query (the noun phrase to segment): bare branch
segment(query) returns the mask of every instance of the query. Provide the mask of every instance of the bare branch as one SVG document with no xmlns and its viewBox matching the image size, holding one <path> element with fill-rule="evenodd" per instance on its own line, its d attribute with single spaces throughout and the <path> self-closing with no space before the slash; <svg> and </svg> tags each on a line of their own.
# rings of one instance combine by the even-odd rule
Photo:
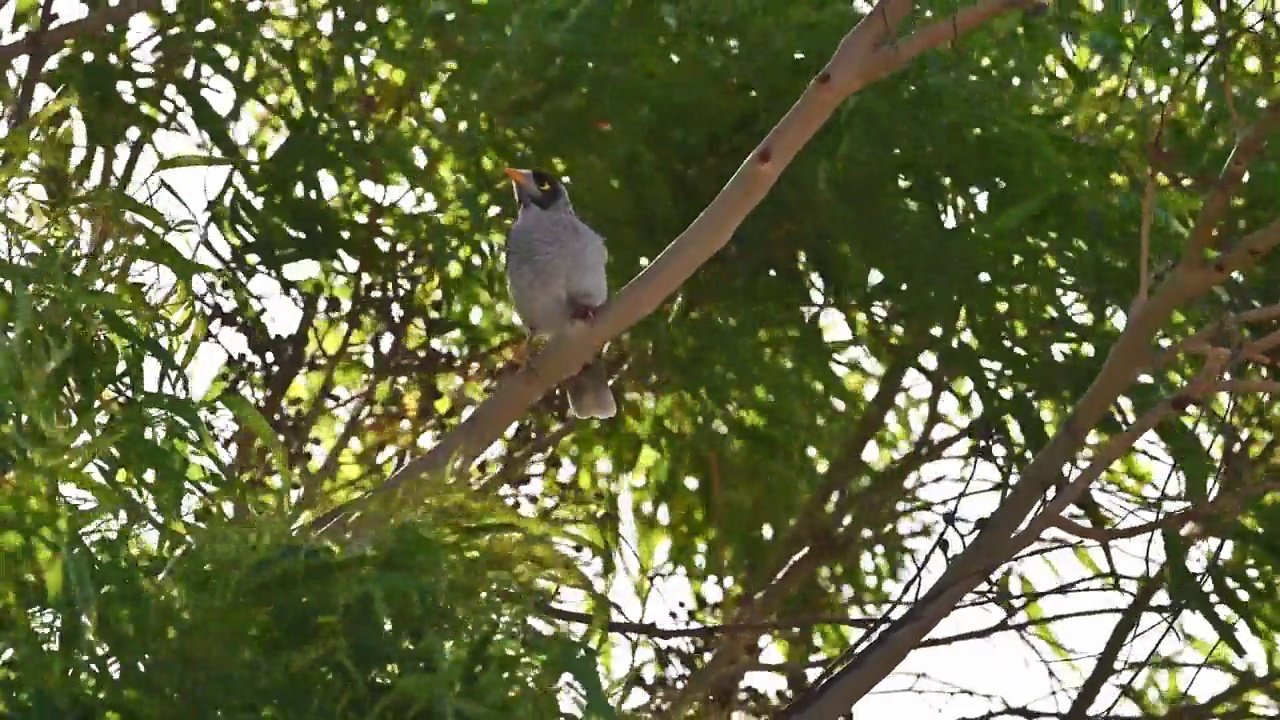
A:
<svg viewBox="0 0 1280 720">
<path fill-rule="evenodd" d="M 1013 541 L 1015 552 L 1029 546 L 1038 539 L 1045 529 L 1056 525 L 1061 514 L 1113 463 L 1125 455 L 1139 438 L 1169 416 L 1173 415 L 1177 406 L 1176 397 L 1165 401 L 1147 413 L 1127 431 L 1111 439 L 1096 459 L 1073 481 L 1059 492 Z"/>
<path fill-rule="evenodd" d="M 923 598 L 848 664 L 832 673 L 826 682 L 797 701 L 785 717 L 815 720 L 843 715 L 896 668 L 932 629 L 984 578 L 1009 559 L 1020 545 L 1009 542 L 1048 490 L 1060 481 L 1063 467 L 1070 463 L 1090 432 L 1153 359 L 1149 345 L 1157 330 L 1168 322 L 1175 309 L 1225 280 L 1231 273 L 1251 267 L 1280 242 L 1280 219 L 1248 235 L 1208 269 L 1202 259 L 1230 198 L 1238 186 L 1248 160 L 1261 151 L 1266 135 L 1280 123 L 1280 103 L 1273 103 L 1266 113 L 1244 136 L 1214 194 L 1206 201 L 1192 234 L 1194 247 L 1204 237 L 1203 246 L 1190 251 L 1153 293 L 1128 319 L 1127 327 L 1111 349 L 1095 380 L 1077 403 L 1061 429 L 1035 457 L 970 545 L 956 558 Z M 1064 508 L 1058 508 L 1055 514 L 1038 518 L 1045 525 Z M 1091 482 L 1082 474 L 1079 486 L 1081 490 Z M 1067 495 L 1066 489 L 1051 505 Z"/>
<path fill-rule="evenodd" d="M 1155 370 L 1171 362 L 1183 353 L 1209 354 L 1213 348 L 1209 341 L 1228 326 L 1280 319 L 1280 303 L 1277 303 L 1222 318 L 1159 353 L 1150 364 L 1149 370 Z M 1252 343 L 1244 348 L 1244 356 L 1249 359 L 1266 359 L 1264 353 L 1271 348 L 1280 345 L 1280 331 L 1276 331 Z"/>
<path fill-rule="evenodd" d="M 1109 439 L 1087 468 L 1074 480 L 1054 496 L 1041 512 L 1029 522 L 1027 528 L 1012 539 L 1015 552 L 1031 545 L 1061 514 L 1073 502 L 1114 463 L 1128 453 L 1140 437 L 1180 409 L 1188 397 L 1197 397 L 1211 391 L 1217 378 L 1230 360 L 1230 351 L 1219 350 L 1206 363 L 1197 376 L 1188 386 L 1184 394 L 1165 400 L 1148 412 L 1124 432 Z"/>
<path fill-rule="evenodd" d="M 1248 351 L 1254 353 L 1265 353 L 1276 347 L 1280 347 L 1280 330 L 1277 330 L 1252 343 L 1247 346 Z M 1276 308 L 1280 308 L 1277 304 Z"/>
<path fill-rule="evenodd" d="M 1080 539 L 1095 541 L 1101 544 L 1144 535 L 1156 531 L 1184 525 L 1192 521 L 1198 513 L 1193 508 L 1171 513 L 1157 520 L 1139 525 L 1120 528 L 1099 528 L 1085 525 L 1060 516 L 1052 519 L 1048 527 L 1060 530 Z"/>
<path fill-rule="evenodd" d="M 1117 622 L 1092 671 L 1081 687 L 1071 707 L 1065 716 L 1065 720 L 1088 720 L 1087 712 L 1108 679 L 1112 676 L 1115 662 L 1130 636 L 1150 604 L 1155 595 L 1164 585 L 1165 573 L 1160 573 L 1145 578 L 1132 602 L 1123 615 Z"/>
<path fill-rule="evenodd" d="M 1038 627 L 1051 627 L 1055 624 L 1065 620 L 1115 614 L 1122 611 L 1117 608 L 1108 607 L 1073 611 L 1052 615 L 1045 615 L 1016 622 L 1012 622 L 1012 615 L 1003 621 L 979 629 L 938 637 L 930 638 L 921 643 L 922 648 L 943 646 L 980 639 L 1007 632 L 1019 632 Z"/>
<path fill-rule="evenodd" d="M 1147 300 L 1150 293 L 1150 234 L 1153 216 L 1155 191 L 1154 169 L 1148 173 L 1143 195 L 1140 234 L 1139 272 L 1139 284 L 1136 298 L 1131 308 L 1131 312 Z"/>
<path fill-rule="evenodd" d="M 994 18 L 1015 9 L 1024 8 L 1037 4 L 1034 0 L 996 0 L 983 2 L 961 9 L 954 16 L 922 27 L 900 42 L 889 42 L 883 45 L 868 67 L 877 73 L 867 77 L 867 84 L 898 71 L 917 56 L 955 40 Z M 881 2 L 873 13 L 883 12 L 887 19 L 882 22 L 882 26 L 897 27 L 905 17 L 909 4 Z M 901 14 L 895 15 L 894 11 L 899 8 Z"/>
<path fill-rule="evenodd" d="M 1171 708 L 1163 716 L 1164 720 L 1228 720 L 1228 718 L 1251 718 L 1258 717 L 1247 707 L 1240 712 L 1228 715 L 1219 711 L 1219 706 L 1229 702 L 1239 702 L 1250 693 L 1265 688 L 1280 688 L 1280 674 L 1269 673 L 1265 675 L 1252 675 L 1239 679 L 1236 683 L 1204 702 L 1197 704 L 1186 704 Z"/>
<path fill-rule="evenodd" d="M 1280 381 L 1256 380 L 1228 380 L 1219 382 L 1214 388 L 1218 391 L 1261 394 L 1268 393 L 1275 394 L 1280 393 Z"/>
<path fill-rule="evenodd" d="M 1219 277 L 1215 284 L 1233 273 L 1245 270 L 1253 266 L 1260 259 L 1280 244 L 1280 218 L 1244 237 L 1223 259 L 1213 265 L 1212 271 Z"/>
<path fill-rule="evenodd" d="M 1273 102 L 1260 119 L 1245 131 L 1236 145 L 1211 193 L 1202 206 L 1192 231 L 1182 264 L 1189 267 L 1199 267 L 1207 264 L 1206 251 L 1216 247 L 1218 230 L 1231 200 L 1239 189 L 1250 164 L 1266 145 L 1268 137 L 1280 126 L 1280 102 Z"/>
<path fill-rule="evenodd" d="M 865 628 L 875 624 L 876 618 L 822 617 L 783 619 L 776 621 L 712 625 L 684 628 L 664 628 L 652 623 L 608 620 L 606 627 L 610 632 L 640 635 L 661 639 L 692 638 L 708 638 L 731 633 L 752 633 L 759 634 L 771 631 L 813 627 L 821 625 L 836 625 L 859 628 Z M 599 620 L 589 613 L 578 612 L 548 605 L 542 608 L 543 613 L 555 619 L 573 623 L 591 625 Z"/>
</svg>

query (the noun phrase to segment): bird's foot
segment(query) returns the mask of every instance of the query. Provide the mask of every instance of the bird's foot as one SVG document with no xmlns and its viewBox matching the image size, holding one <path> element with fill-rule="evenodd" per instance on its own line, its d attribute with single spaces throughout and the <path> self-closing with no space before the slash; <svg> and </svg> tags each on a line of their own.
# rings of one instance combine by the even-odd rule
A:
<svg viewBox="0 0 1280 720">
<path fill-rule="evenodd" d="M 570 317 L 574 320 L 585 322 L 591 322 L 595 317 L 598 307 L 587 304 L 574 303 L 571 308 L 571 312 Z"/>
<path fill-rule="evenodd" d="M 531 338 L 527 337 L 518 344 L 517 344 L 512 353 L 511 361 L 518 366 L 524 364 L 530 356 L 533 343 Z"/>
<path fill-rule="evenodd" d="M 531 359 L 520 367 L 520 372 L 527 373 L 530 379 L 535 381 L 539 378 L 540 374 L 535 362 Z"/>
<path fill-rule="evenodd" d="M 518 372 L 529 372 L 533 377 L 537 377 L 538 373 L 532 356 L 535 345 L 534 335 L 530 335 L 514 349 L 512 354 L 511 367 Z"/>
</svg>

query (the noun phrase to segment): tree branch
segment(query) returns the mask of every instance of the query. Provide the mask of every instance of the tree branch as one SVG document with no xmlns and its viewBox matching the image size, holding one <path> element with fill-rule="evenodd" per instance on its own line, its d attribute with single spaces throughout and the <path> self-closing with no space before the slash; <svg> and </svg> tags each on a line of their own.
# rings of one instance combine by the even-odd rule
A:
<svg viewBox="0 0 1280 720">
<path fill-rule="evenodd" d="M 1152 296 L 1129 316 L 1127 327 L 1111 349 L 1098 375 L 1069 415 L 1063 427 L 1034 458 L 969 547 L 957 556 L 923 598 L 846 666 L 836 671 L 824 685 L 807 695 L 786 716 L 806 720 L 819 720 L 843 715 L 882 680 L 947 616 L 962 598 L 1014 554 L 1025 535 L 1014 541 L 1014 535 L 1049 489 L 1060 481 L 1063 468 L 1073 459 L 1089 433 L 1153 358 L 1149 344 L 1157 331 L 1168 322 L 1175 309 L 1225 280 L 1231 273 L 1251 267 L 1280 242 L 1280 219 L 1252 232 L 1208 268 L 1204 262 L 1188 259 L 1205 254 L 1195 239 L 1212 237 L 1230 198 L 1224 196 L 1236 189 L 1248 163 L 1265 143 L 1265 135 L 1280 123 L 1280 102 L 1275 102 L 1238 145 L 1223 179 L 1203 207 L 1192 233 L 1193 240 L 1186 256 L 1158 286 Z"/>
<path fill-rule="evenodd" d="M 652 623 L 608 620 L 606 627 L 610 632 L 639 635 L 660 639 L 695 638 L 709 638 L 732 633 L 756 633 L 814 627 L 820 625 L 835 625 L 859 628 L 866 628 L 875 624 L 876 618 L 858 618 L 824 616 L 820 617 L 787 619 L 763 622 L 735 623 L 684 628 L 664 628 Z M 541 609 L 546 616 L 567 622 L 590 625 L 599 621 L 594 615 L 545 604 Z"/>
<path fill-rule="evenodd" d="M 1263 493 L 1280 489 L 1280 484 L 1272 482 L 1235 488 L 1230 492 L 1222 492 L 1209 502 L 1171 513 L 1157 520 L 1138 525 L 1121 528 L 1099 528 L 1086 526 L 1060 516 L 1053 519 L 1049 526 L 1063 531 L 1078 538 L 1103 543 L 1145 535 L 1160 530 L 1184 527 L 1189 524 L 1208 519 L 1233 516 L 1239 513 L 1241 504 Z M 1194 537 L 1197 533 L 1191 531 L 1190 535 Z"/>
<path fill-rule="evenodd" d="M 1102 528 L 1087 526 L 1069 519 L 1059 516 L 1051 520 L 1049 527 L 1060 530 L 1082 540 L 1090 540 L 1101 544 L 1144 535 L 1160 530 L 1181 526 L 1193 521 L 1200 513 L 1199 509 L 1192 508 L 1171 513 L 1157 520 L 1134 526 L 1119 528 Z"/>
<path fill-rule="evenodd" d="M 0 63 L 6 63 L 33 51 L 33 33 L 42 32 L 39 43 L 46 48 L 65 45 L 68 41 L 103 32 L 109 26 L 127 22 L 133 15 L 143 12 L 154 12 L 162 8 L 162 0 L 120 0 L 119 4 L 94 11 L 84 18 L 51 28 L 46 31 L 34 30 L 18 40 L 0 47 Z M 58 50 L 50 50 L 51 55 Z"/>
<path fill-rule="evenodd" d="M 1117 622 L 1092 671 L 1081 687 L 1064 720 L 1087 720 L 1087 711 L 1114 672 L 1114 664 L 1129 637 L 1146 611 L 1158 590 L 1163 587 L 1165 574 L 1161 573 L 1144 579 L 1132 602 L 1123 615 Z"/>
<path fill-rule="evenodd" d="M 1276 347 L 1280 347 L 1280 330 L 1277 330 L 1255 341 L 1248 346 L 1247 350 L 1252 353 L 1265 353 Z"/>
<path fill-rule="evenodd" d="M 44 40 L 49 26 L 54 18 L 53 12 L 54 0 L 44 0 L 37 26 L 23 39 L 30 49 L 26 72 L 21 83 L 17 100 L 8 118 L 9 131 L 26 122 L 34 99 L 35 90 L 44 67 L 51 53 L 50 49 Z"/>
<path fill-rule="evenodd" d="M 1130 310 L 1131 314 L 1138 307 L 1145 302 L 1150 292 L 1150 234 L 1153 216 L 1155 193 L 1155 172 L 1153 168 L 1148 173 L 1145 185 L 1142 203 L 1140 233 L 1139 280 L 1137 295 Z"/>
<path fill-rule="evenodd" d="M 915 54 L 943 42 L 936 25 L 927 27 L 893 47 L 889 36 L 913 7 L 911 0 L 880 0 L 869 16 L 863 18 L 841 42 L 825 68 L 811 81 L 797 101 L 739 168 L 702 214 L 651 263 L 598 312 L 592 323 L 575 324 L 553 337 L 526 368 L 501 382 L 490 397 L 424 456 L 412 461 L 374 490 L 317 518 L 310 526 L 316 533 L 345 535 L 352 540 L 381 521 L 383 514 L 394 508 L 414 507 L 424 495 L 423 480 L 449 473 L 451 468 L 468 472 L 475 458 L 487 448 L 539 398 L 582 366 L 604 343 L 645 318 L 729 241 L 737 228 L 774 185 L 782 172 L 848 95 L 904 66 Z M 953 37 L 1001 13 L 1032 4 L 1031 0 L 982 0 L 944 25 Z M 536 375 L 527 368 L 536 364 Z"/>
<path fill-rule="evenodd" d="M 1149 161 L 1141 207 L 1139 262 L 1139 282 L 1136 296 L 1130 307 L 1130 315 L 1149 297 L 1151 280 L 1150 267 L 1150 235 L 1154 214 L 1157 169 L 1155 163 L 1155 158 L 1161 147 L 1161 140 L 1164 133 L 1170 107 L 1170 103 L 1166 102 L 1162 110 L 1157 128 L 1150 146 Z"/>
<path fill-rule="evenodd" d="M 1280 319 L 1280 303 L 1226 316 L 1194 333 L 1159 353 L 1146 369 L 1153 371 L 1171 362 L 1183 353 L 1197 353 L 1204 354 L 1212 350 L 1211 339 L 1230 326 Z M 1280 331 L 1275 331 L 1249 344 L 1244 349 L 1244 357 L 1251 359 L 1265 358 L 1265 353 L 1270 349 L 1280 344 Z"/>
<path fill-rule="evenodd" d="M 1053 615 L 1045 615 L 1016 622 L 1012 621 L 1013 615 L 998 623 L 974 630 L 961 632 L 951 635 L 929 638 L 921 643 L 920 648 L 944 646 L 981 639 L 1008 632 L 1020 632 L 1039 627 L 1050 627 L 1062 621 L 1080 618 L 1094 618 L 1122 612 L 1117 608 L 1094 608 L 1094 609 L 1071 611 Z"/>
<path fill-rule="evenodd" d="M 1187 704 L 1170 708 L 1168 712 L 1162 716 L 1164 720 L 1226 720 L 1232 717 L 1251 718 L 1256 717 L 1247 707 L 1237 714 L 1228 715 L 1218 711 L 1219 706 L 1231 702 L 1241 702 L 1245 696 L 1252 692 L 1265 689 L 1275 689 L 1280 687 L 1280 673 L 1270 673 L 1263 675 L 1252 675 L 1240 679 L 1234 684 L 1202 703 L 1196 704 Z"/>
<path fill-rule="evenodd" d="M 1231 358 L 1229 351 L 1219 350 L 1205 365 L 1183 394 L 1167 399 L 1148 412 L 1124 432 L 1109 439 L 1089 465 L 1079 476 L 1059 492 L 1046 505 L 1013 540 L 1014 553 L 1034 542 L 1061 514 L 1073 502 L 1114 463 L 1124 457 L 1144 434 L 1153 429 L 1162 421 L 1179 410 L 1182 402 L 1188 397 L 1198 397 L 1212 390 L 1214 383 Z"/>
<path fill-rule="evenodd" d="M 1255 379 L 1251 380 L 1243 379 L 1241 380 L 1229 380 L 1218 383 L 1215 389 L 1219 391 L 1256 394 L 1280 394 L 1280 381 L 1274 381 Z"/>
<path fill-rule="evenodd" d="M 757 623 L 773 612 L 778 604 L 793 594 L 796 588 L 809 579 L 836 552 L 848 553 L 857 546 L 846 539 L 861 534 L 861 524 L 837 531 L 831 528 L 831 520 L 844 515 L 840 501 L 831 515 L 819 515 L 836 489 L 835 483 L 812 494 L 812 502 L 799 516 L 809 521 L 795 523 L 782 546 L 793 548 L 791 552 L 777 555 L 785 563 L 770 576 L 767 585 L 746 597 L 733 616 L 734 623 Z M 907 478 L 925 465 L 940 458 L 944 451 L 963 438 L 963 433 L 935 444 L 921 447 L 878 473 L 874 489 L 856 494 L 860 510 L 859 519 L 870 527 L 893 522 L 884 515 L 894 507 L 893 490 L 902 488 Z M 686 680 L 681 693 L 693 696 L 708 694 L 735 672 L 745 652 L 739 643 L 712 648 L 711 657 Z M 851 452 L 847 459 L 852 468 L 844 472 L 830 471 L 827 476 L 845 480 L 856 473 L 855 468 L 866 468 L 860 455 L 864 442 Z M 898 386 L 881 385 L 881 392 L 891 399 L 898 394 Z M 866 626 L 873 629 L 888 621 L 878 618 Z M 883 419 L 883 413 L 878 410 L 875 417 Z"/>
<path fill-rule="evenodd" d="M 1192 268 L 1207 264 L 1206 251 L 1213 249 L 1217 244 L 1218 229 L 1229 205 L 1239 188 L 1250 164 L 1266 145 L 1268 137 L 1280 126 L 1280 102 L 1273 102 L 1260 119 L 1246 130 L 1234 148 L 1213 191 L 1202 206 L 1190 236 L 1189 243 L 1181 263 Z"/>
</svg>

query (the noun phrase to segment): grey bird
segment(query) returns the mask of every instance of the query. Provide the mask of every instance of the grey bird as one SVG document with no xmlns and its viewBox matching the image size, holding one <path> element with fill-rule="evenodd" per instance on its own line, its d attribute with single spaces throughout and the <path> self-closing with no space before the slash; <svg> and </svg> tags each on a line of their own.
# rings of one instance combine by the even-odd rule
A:
<svg viewBox="0 0 1280 720">
<path fill-rule="evenodd" d="M 606 272 L 607 251 L 603 238 L 576 216 L 563 182 L 543 171 L 507 168 L 505 172 L 511 179 L 519 206 L 518 215 L 510 230 L 507 243 L 507 279 L 512 300 L 524 326 L 532 336 L 550 336 L 560 331 L 573 321 L 590 321 L 608 296 Z M 572 415 L 579 418 L 611 418 L 617 410 L 603 360 L 598 356 L 564 384 Z"/>
</svg>

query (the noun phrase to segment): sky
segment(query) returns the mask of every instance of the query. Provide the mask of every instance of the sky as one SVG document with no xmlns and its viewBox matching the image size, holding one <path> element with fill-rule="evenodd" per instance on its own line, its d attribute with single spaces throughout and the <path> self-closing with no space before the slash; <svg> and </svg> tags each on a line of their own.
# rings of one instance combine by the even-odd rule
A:
<svg viewBox="0 0 1280 720">
<path fill-rule="evenodd" d="M 988 702 L 925 692 L 944 683 L 1002 698 L 1013 704 L 1030 703 L 1054 690 L 1054 682 L 1035 653 L 1014 633 L 914 652 L 878 690 L 858 705 L 853 717 L 959 718 L 989 711 Z M 642 607 L 634 588 L 620 579 L 609 590 L 609 596 L 622 607 L 623 619 L 673 627 L 670 612 L 697 591 L 714 601 L 718 588 L 690 588 L 685 578 L 661 579 L 648 604 Z M 172 217 L 188 216 L 184 203 L 198 215 L 205 211 L 209 190 L 222 184 L 227 170 L 222 168 L 190 167 L 163 171 L 163 178 L 182 196 L 180 200 L 150 193 L 156 183 L 131 189 L 140 198 L 153 197 L 153 202 Z M 1063 621 L 1054 628 L 1084 657 L 1101 649 L 1113 627 L 1115 614 Z M 960 461 L 942 461 L 928 466 L 922 474 L 920 495 L 926 500 L 950 501 L 962 491 L 962 480 L 929 480 L 967 477 L 970 468 Z M 1091 575 L 1067 548 L 1048 556 L 1052 564 L 1037 559 L 1020 565 L 1040 588 Z M 268 326 L 276 333 L 291 333 L 301 318 L 301 311 L 282 295 L 274 280 L 260 278 L 250 285 L 268 310 Z M 1159 559 L 1159 545 L 1149 549 L 1144 537 L 1114 543 L 1113 550 L 1122 571 L 1138 572 Z M 1045 601 L 1046 614 L 1074 612 L 1126 604 L 1126 598 L 1112 593 L 1094 593 Z M 201 394 L 227 358 L 224 350 L 213 343 L 203 345 L 190 371 L 192 393 Z M 930 635 L 934 637 L 962 633 L 999 621 L 1001 614 L 977 608 L 954 612 Z M 165 133 L 157 144 L 160 156 L 202 152 L 195 130 L 189 133 Z M 991 512 L 993 500 L 981 497 L 962 500 L 958 516 L 972 520 Z M 843 317 L 833 311 L 821 320 L 831 342 L 847 340 L 850 334 Z M 635 546 L 635 511 L 626 492 L 621 500 L 624 539 Z M 1092 666 L 1087 660 L 1077 670 L 1065 659 L 1052 668 L 1074 685 Z M 1129 656 L 1137 657 L 1161 636 L 1159 628 L 1143 628 Z M 60 0 L 55 8 L 64 23 L 84 15 L 84 6 L 71 0 Z M 935 554 L 922 574 L 927 586 L 944 568 L 944 560 Z M 1207 676 L 1196 683 L 1196 694 L 1202 696 L 1221 690 L 1221 681 Z M 210 100 L 218 109 L 230 107 L 230 86 L 207 93 Z M 137 177 L 145 177 L 160 158 L 151 152 L 145 153 Z M 748 681 L 763 687 L 777 686 L 768 673 L 751 673 Z M 234 349 L 246 346 L 234 332 L 223 331 L 222 345 Z M 761 662 L 780 662 L 780 654 L 765 641 Z M 303 263 L 290 269 L 299 278 L 315 272 L 319 266 Z M 616 560 L 634 573 L 637 569 L 634 554 L 624 553 Z M 615 662 L 621 666 L 631 650 L 624 641 L 615 651 Z M 1156 461 L 1165 456 L 1149 435 L 1143 439 Z M 136 18 L 130 30 L 139 39 L 150 24 Z M 1182 622 L 1199 633 L 1210 634 L 1206 624 L 1195 619 Z M 12 4 L 0 14 L 0 23 L 8 27 L 13 13 Z M 996 481 L 990 468 L 979 468 L 978 480 Z M 877 457 L 880 449 L 870 445 L 865 451 L 869 460 Z M 246 138 L 248 125 L 241 123 L 234 135 Z M 930 677 L 935 682 L 916 685 L 917 675 Z M 1093 562 L 1103 564 L 1102 554 L 1092 549 Z M 37 96 L 37 107 L 49 96 L 46 90 Z M 948 540 L 957 548 L 962 540 L 953 534 Z M 1063 539 L 1061 532 L 1049 531 L 1050 538 Z M 923 552 L 932 537 L 917 543 Z M 22 71 L 26 62 L 20 59 L 14 70 Z M 815 293 L 820 294 L 820 280 L 815 278 Z M 1111 321 L 1123 323 L 1122 311 Z M 867 283 L 879 282 L 873 274 Z"/>
</svg>

